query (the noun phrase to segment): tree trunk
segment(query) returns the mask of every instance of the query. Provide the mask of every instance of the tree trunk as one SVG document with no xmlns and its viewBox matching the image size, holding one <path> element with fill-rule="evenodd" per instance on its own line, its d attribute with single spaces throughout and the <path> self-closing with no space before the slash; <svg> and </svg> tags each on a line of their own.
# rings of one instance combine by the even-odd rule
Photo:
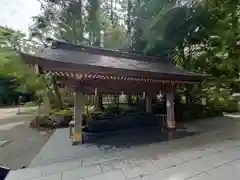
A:
<svg viewBox="0 0 240 180">
<path fill-rule="evenodd" d="M 73 5 L 72 10 L 73 8 L 73 13 L 75 18 L 72 19 L 72 22 L 73 40 L 75 44 L 78 44 L 82 42 L 84 38 L 83 37 L 84 27 L 83 20 L 82 16 L 83 18 L 82 7 L 82 0 L 79 0 L 77 1 L 73 4 L 71 5 Z M 76 23 L 77 21 L 77 25 Z"/>
<path fill-rule="evenodd" d="M 117 95 L 116 98 L 117 98 L 116 101 L 117 106 L 119 109 L 119 95 Z"/>
<path fill-rule="evenodd" d="M 189 65 L 187 64 L 190 63 L 185 61 L 187 61 L 185 57 L 184 48 L 185 48 L 183 43 L 179 43 L 178 48 L 179 52 L 179 56 L 181 60 L 182 65 L 184 69 L 188 69 Z M 187 84 L 183 86 L 185 87 L 184 95 L 186 99 L 186 104 L 189 104 L 191 102 L 190 98 L 189 87 Z"/>
<path fill-rule="evenodd" d="M 119 101 L 118 97 L 120 96 L 118 95 L 114 95 L 116 94 L 112 95 L 111 93 L 110 98 L 112 102 L 110 102 L 114 105 L 117 105 L 118 102 L 116 101 Z"/>
<path fill-rule="evenodd" d="M 127 11 L 127 32 L 128 42 L 129 40 L 128 45 L 129 46 L 128 49 L 130 51 L 132 50 L 130 50 L 132 43 L 132 0 L 128 0 Z"/>
<path fill-rule="evenodd" d="M 111 7 L 110 12 L 110 17 L 111 23 L 113 26 L 114 22 L 114 16 L 113 3 L 114 3 L 113 0 L 111 0 L 110 5 L 111 6 L 110 9 Z"/>
<path fill-rule="evenodd" d="M 47 95 L 48 93 L 49 100 L 55 100 L 54 92 L 52 90 L 48 82 L 45 77 L 42 77 L 42 79 L 48 92 Z"/>
<path fill-rule="evenodd" d="M 62 108 L 63 104 L 61 96 L 59 90 L 56 80 L 55 76 L 52 76 L 52 79 L 53 89 L 55 93 L 56 99 L 55 98 L 56 102 L 56 109 L 59 110 Z"/>
<path fill-rule="evenodd" d="M 132 26 L 131 19 L 132 3 L 132 0 L 128 0 L 127 13 L 127 32 L 129 36 L 130 38 L 131 36 L 131 30 Z"/>
<path fill-rule="evenodd" d="M 230 52 L 229 53 L 229 59 L 232 60 L 235 65 L 236 69 L 236 79 L 239 78 L 240 74 L 240 64 L 238 58 L 239 60 L 239 49 L 237 44 L 238 38 L 238 19 L 238 14 L 237 16 L 238 10 L 238 1 L 236 0 L 234 1 L 232 1 L 231 10 L 231 19 L 232 29 L 233 37 L 231 42 L 230 43 L 230 47 L 232 48 L 229 48 Z M 240 83 L 236 83 L 236 81 L 234 84 L 233 91 L 236 92 L 240 91 Z"/>
</svg>

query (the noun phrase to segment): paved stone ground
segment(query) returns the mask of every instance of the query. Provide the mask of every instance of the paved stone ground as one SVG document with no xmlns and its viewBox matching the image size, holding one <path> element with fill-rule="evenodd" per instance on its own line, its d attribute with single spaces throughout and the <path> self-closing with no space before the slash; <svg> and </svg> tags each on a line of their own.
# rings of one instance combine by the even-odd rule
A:
<svg viewBox="0 0 240 180">
<path fill-rule="evenodd" d="M 17 169 L 23 166 L 27 166 L 31 161 L 39 152 L 41 148 L 47 141 L 50 136 L 50 133 L 43 133 L 37 130 L 28 127 L 29 121 L 35 116 L 33 107 L 24 109 L 23 106 L 20 110 L 25 113 L 20 115 L 16 115 L 17 111 L 17 108 L 8 108 L 0 109 L 0 166 L 3 165 L 8 167 L 12 169 Z M 2 143 L 6 141 L 8 143 Z M 32 110 L 33 112 L 28 112 Z"/>
<path fill-rule="evenodd" d="M 17 108 L 19 107 L 4 108 L 0 108 L 0 123 L 5 120 L 8 120 L 8 122 L 10 118 L 13 122 L 14 120 L 14 118 L 18 112 L 25 114 L 31 112 L 29 113 L 35 112 L 36 108 L 37 107 L 27 107 L 27 108 L 22 106 L 21 107 Z"/>
<path fill-rule="evenodd" d="M 128 148 L 107 149 L 92 145 L 81 145 L 77 147 L 69 146 L 70 153 L 63 152 L 68 149 L 63 143 L 66 139 L 55 141 L 55 149 L 50 151 L 50 155 L 44 156 L 50 149 L 49 143 L 52 143 L 51 138 L 43 149 L 44 153 L 33 162 L 31 168 L 11 171 L 6 180 L 109 180 L 177 180 L 217 180 L 240 179 L 240 121 L 228 119 L 229 118 L 220 117 L 188 124 L 186 127 L 201 130 L 199 134 L 183 138 L 140 145 L 133 146 Z M 58 135 L 63 134 L 67 135 L 67 130 L 63 130 L 57 131 Z M 56 156 L 53 155 L 55 151 Z"/>
<path fill-rule="evenodd" d="M 152 128 L 147 128 L 135 130 L 120 131 L 120 133 L 114 133 L 108 134 L 108 136 L 104 138 L 99 139 L 91 143 L 87 143 L 83 145 L 76 146 L 72 146 L 72 141 L 68 138 L 69 134 L 69 129 L 57 129 L 53 136 L 50 139 L 46 145 L 42 148 L 40 153 L 36 156 L 30 164 L 30 167 L 33 167 L 45 165 L 57 162 L 66 161 L 78 158 L 84 159 L 83 158 L 87 159 L 90 157 L 96 156 L 96 158 L 104 156 L 112 156 L 116 157 L 116 154 L 121 154 L 130 151 L 139 147 L 144 147 L 153 144 L 161 142 L 168 139 L 169 137 L 165 135 L 161 134 L 158 127 L 150 127 Z M 185 133 L 180 132 L 181 134 L 190 136 L 195 135 L 191 132 Z M 56 147 L 58 147 L 62 150 L 56 150 Z M 175 136 L 176 139 L 179 136 Z"/>
</svg>

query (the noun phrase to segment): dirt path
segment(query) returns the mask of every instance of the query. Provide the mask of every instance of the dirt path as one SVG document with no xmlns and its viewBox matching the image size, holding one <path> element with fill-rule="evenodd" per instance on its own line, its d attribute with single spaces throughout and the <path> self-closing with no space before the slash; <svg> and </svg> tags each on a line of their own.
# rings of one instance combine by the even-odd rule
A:
<svg viewBox="0 0 240 180">
<path fill-rule="evenodd" d="M 30 113 L 20 115 L 16 115 L 17 109 L 12 108 L 10 109 L 0 109 L 0 166 L 4 165 L 11 168 L 11 169 L 15 169 L 19 168 L 23 166 L 27 166 L 40 150 L 43 145 L 44 145 L 51 135 L 50 132 L 36 130 L 28 127 L 29 121 L 34 118 L 35 114 L 34 111 Z M 6 144 L 1 146 L 5 141 L 9 141 Z"/>
</svg>

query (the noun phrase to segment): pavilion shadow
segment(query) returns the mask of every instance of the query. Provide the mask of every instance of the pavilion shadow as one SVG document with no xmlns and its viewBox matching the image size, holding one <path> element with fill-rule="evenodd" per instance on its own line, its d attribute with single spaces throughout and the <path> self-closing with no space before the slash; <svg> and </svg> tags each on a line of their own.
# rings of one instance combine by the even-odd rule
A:
<svg viewBox="0 0 240 180">
<path fill-rule="evenodd" d="M 197 135 L 201 133 L 202 132 L 197 130 L 191 131 L 187 129 L 177 129 L 176 131 L 170 132 L 166 130 L 161 130 L 161 128 L 157 127 L 142 127 L 140 128 L 134 128 L 123 130 L 106 132 L 94 134 L 88 133 L 84 133 L 83 136 L 84 142 L 85 144 L 94 145 L 98 146 L 100 149 L 110 151 L 116 151 L 120 149 L 124 149 L 133 147 L 134 146 L 147 145 L 160 142 L 173 140 L 174 139 L 184 138 L 185 137 Z"/>
</svg>

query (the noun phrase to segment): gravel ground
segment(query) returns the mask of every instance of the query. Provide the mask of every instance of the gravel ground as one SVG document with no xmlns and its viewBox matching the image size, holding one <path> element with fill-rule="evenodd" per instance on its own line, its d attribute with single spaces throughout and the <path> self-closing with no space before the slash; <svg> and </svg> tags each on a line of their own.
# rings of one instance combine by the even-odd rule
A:
<svg viewBox="0 0 240 180">
<path fill-rule="evenodd" d="M 40 150 L 43 145 L 47 142 L 52 133 L 45 131 L 41 131 L 28 127 L 30 120 L 34 118 L 35 114 L 34 111 L 20 115 L 16 115 L 16 109 L 10 108 L 12 109 L 8 109 L 0 109 L 0 141 L 10 141 L 6 145 L 2 147 L 0 145 L 0 166 L 3 165 L 8 167 L 12 169 L 17 169 L 24 166 L 27 166 Z"/>
</svg>

